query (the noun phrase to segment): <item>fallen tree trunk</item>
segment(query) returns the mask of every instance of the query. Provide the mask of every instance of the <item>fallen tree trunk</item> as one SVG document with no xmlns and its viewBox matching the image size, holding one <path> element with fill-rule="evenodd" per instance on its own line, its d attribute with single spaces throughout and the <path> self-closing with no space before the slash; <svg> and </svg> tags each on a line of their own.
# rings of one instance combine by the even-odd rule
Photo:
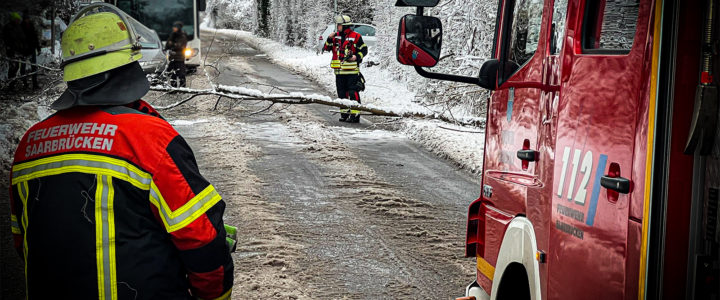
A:
<svg viewBox="0 0 720 300">
<path fill-rule="evenodd" d="M 346 109 L 351 109 L 370 113 L 379 116 L 428 119 L 436 119 L 455 124 L 462 125 L 468 125 L 481 127 L 485 126 L 485 118 L 455 118 L 441 114 L 435 113 L 429 110 L 426 112 L 403 110 L 396 110 L 384 108 L 366 104 L 360 104 L 355 101 L 346 99 L 333 99 L 329 97 L 315 94 L 311 95 L 305 95 L 301 93 L 277 94 L 267 94 L 257 90 L 233 86 L 228 86 L 220 85 L 210 89 L 175 88 L 163 86 L 152 86 L 151 90 L 163 92 L 172 92 L 190 94 L 190 97 L 169 105 L 155 108 L 159 110 L 170 109 L 181 105 L 201 95 L 212 95 L 224 97 L 237 100 L 264 101 L 287 104 L 319 104 Z"/>
</svg>

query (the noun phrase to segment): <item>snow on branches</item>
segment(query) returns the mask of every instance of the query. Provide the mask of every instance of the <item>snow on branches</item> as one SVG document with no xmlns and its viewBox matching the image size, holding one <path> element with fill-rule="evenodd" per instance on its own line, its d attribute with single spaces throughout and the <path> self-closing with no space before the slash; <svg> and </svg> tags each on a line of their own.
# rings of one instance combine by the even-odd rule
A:
<svg viewBox="0 0 720 300">
<path fill-rule="evenodd" d="M 156 107 L 159 110 L 165 110 L 174 108 L 186 103 L 198 96 L 207 95 L 212 95 L 231 99 L 239 101 L 267 101 L 273 104 L 277 103 L 288 104 L 319 104 L 346 109 L 351 109 L 360 111 L 379 116 L 410 118 L 435 119 L 460 125 L 468 125 L 484 127 L 485 118 L 455 118 L 451 116 L 436 113 L 429 110 L 424 111 L 382 107 L 370 104 L 360 104 L 356 101 L 345 99 L 334 99 L 330 97 L 316 94 L 307 95 L 297 92 L 281 94 L 277 94 L 265 93 L 259 90 L 236 86 L 218 85 L 208 89 L 176 88 L 164 86 L 152 86 L 150 90 L 161 92 L 171 92 L 189 94 L 189 97 L 169 105 Z"/>
</svg>

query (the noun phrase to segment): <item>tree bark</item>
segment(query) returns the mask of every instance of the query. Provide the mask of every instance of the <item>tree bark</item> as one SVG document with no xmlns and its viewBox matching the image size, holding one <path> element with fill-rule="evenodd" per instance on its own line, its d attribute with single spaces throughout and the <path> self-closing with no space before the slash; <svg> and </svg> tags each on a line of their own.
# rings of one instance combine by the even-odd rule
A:
<svg viewBox="0 0 720 300">
<path fill-rule="evenodd" d="M 153 86 L 151 90 L 163 92 L 176 92 L 188 94 L 192 96 L 167 106 L 159 107 L 155 107 L 159 110 L 164 110 L 174 108 L 183 104 L 201 95 L 214 95 L 238 100 L 263 101 L 267 101 L 275 103 L 292 104 L 320 104 L 343 109 L 350 109 L 365 112 L 379 116 L 410 118 L 433 119 L 441 120 L 450 123 L 461 125 L 467 125 L 481 127 L 485 126 L 485 118 L 456 118 L 432 112 L 402 111 L 398 111 L 360 104 L 352 100 L 344 99 L 332 99 L 328 97 L 316 96 L 308 96 L 300 94 L 265 94 L 256 90 L 237 91 L 227 86 L 218 86 L 214 89 L 202 89 L 176 88 Z"/>
</svg>

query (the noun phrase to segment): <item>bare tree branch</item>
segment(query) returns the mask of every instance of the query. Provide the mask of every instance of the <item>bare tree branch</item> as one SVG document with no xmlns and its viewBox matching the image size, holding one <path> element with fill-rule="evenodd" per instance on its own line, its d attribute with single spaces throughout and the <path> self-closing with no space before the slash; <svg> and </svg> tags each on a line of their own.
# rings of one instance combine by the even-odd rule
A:
<svg viewBox="0 0 720 300">
<path fill-rule="evenodd" d="M 483 131 L 477 131 L 463 130 L 450 128 L 442 126 L 438 126 L 439 128 L 452 131 L 467 133 L 471 133 L 482 134 L 485 132 Z"/>
<path fill-rule="evenodd" d="M 370 113 L 379 116 L 411 118 L 436 119 L 451 123 L 484 127 L 485 121 L 483 118 L 465 118 L 458 120 L 450 116 L 430 111 L 426 112 L 410 111 L 396 111 L 385 109 L 370 105 L 360 104 L 352 100 L 344 99 L 332 99 L 328 97 L 316 95 L 304 95 L 300 93 L 282 94 L 266 94 L 256 90 L 221 85 L 213 89 L 202 89 L 174 88 L 162 86 L 152 86 L 151 90 L 163 92 L 174 92 L 190 94 L 193 96 L 170 105 L 156 108 L 160 110 L 164 110 L 176 107 L 185 103 L 198 96 L 205 95 L 214 95 L 242 101 L 253 100 L 269 101 L 274 103 L 295 104 L 319 104 L 346 109 L 351 109 Z"/>
<path fill-rule="evenodd" d="M 213 109 L 214 112 L 216 110 L 219 104 L 221 99 L 222 99 L 222 96 L 218 96 L 218 99 L 217 99 Z"/>
<path fill-rule="evenodd" d="M 260 114 L 269 110 L 277 103 L 271 103 L 270 105 L 260 110 L 244 115 L 241 116 L 246 117 Z"/>
<path fill-rule="evenodd" d="M 165 110 L 173 108 L 181 105 L 189 101 L 198 96 L 205 95 L 210 95 L 213 93 L 190 93 L 193 94 L 189 97 L 185 99 L 172 104 L 166 106 L 156 107 L 156 109 L 161 110 Z"/>
</svg>

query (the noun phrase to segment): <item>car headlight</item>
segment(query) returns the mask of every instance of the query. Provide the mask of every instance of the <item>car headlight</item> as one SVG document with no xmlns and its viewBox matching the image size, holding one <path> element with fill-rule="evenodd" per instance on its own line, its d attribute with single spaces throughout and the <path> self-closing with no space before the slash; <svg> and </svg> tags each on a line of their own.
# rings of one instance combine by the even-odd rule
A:
<svg viewBox="0 0 720 300">
<path fill-rule="evenodd" d="M 198 49 L 196 48 L 185 48 L 183 52 L 186 59 L 189 59 L 197 55 L 198 51 Z"/>
</svg>

